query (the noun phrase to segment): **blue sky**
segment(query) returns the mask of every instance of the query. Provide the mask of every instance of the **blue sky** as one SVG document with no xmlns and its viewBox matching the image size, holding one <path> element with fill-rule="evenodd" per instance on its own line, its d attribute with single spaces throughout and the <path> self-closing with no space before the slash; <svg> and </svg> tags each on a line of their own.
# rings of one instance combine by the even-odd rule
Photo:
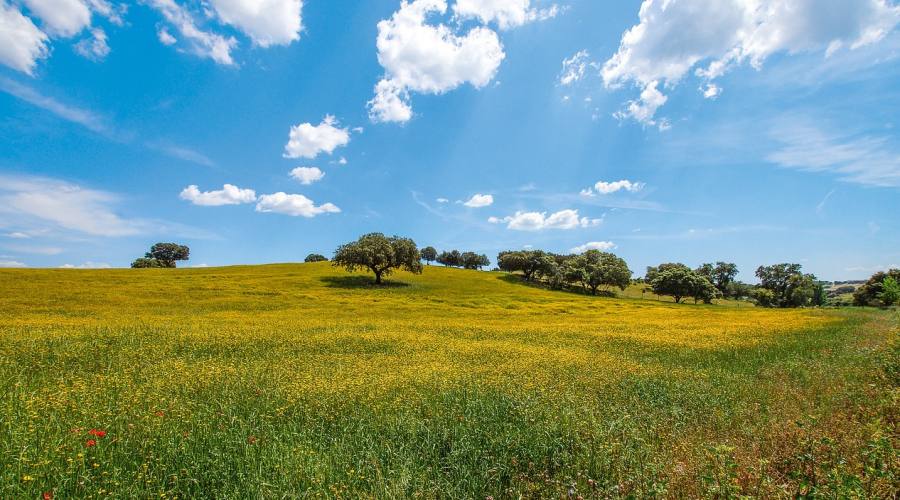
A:
<svg viewBox="0 0 900 500">
<path fill-rule="evenodd" d="M 428 0 L 328 0 L 149 0 L 121 3 L 105 0 L 0 0 L 0 266 L 125 267 L 156 241 L 179 241 L 192 247 L 190 266 L 299 261 L 310 251 L 329 255 L 336 246 L 370 230 L 410 236 L 421 246 L 484 252 L 493 260 L 499 250 L 531 246 L 561 253 L 588 247 L 612 249 L 638 273 L 660 262 L 735 261 L 748 281 L 757 265 L 791 261 L 826 279 L 857 279 L 900 262 L 900 63 L 900 6 L 889 0 L 630 1 Z"/>
</svg>

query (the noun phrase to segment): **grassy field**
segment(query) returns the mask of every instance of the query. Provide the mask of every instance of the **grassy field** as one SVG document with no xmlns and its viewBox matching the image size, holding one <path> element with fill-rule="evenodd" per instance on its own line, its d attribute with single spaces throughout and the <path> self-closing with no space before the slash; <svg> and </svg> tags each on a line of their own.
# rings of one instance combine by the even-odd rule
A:
<svg viewBox="0 0 900 500">
<path fill-rule="evenodd" d="M 324 263 L 171 270 L 0 270 L 0 498 L 81 497 L 496 497 L 789 497 L 807 495 L 895 498 L 898 494 L 898 403 L 900 376 L 897 312 L 868 310 L 771 310 L 723 305 L 679 305 L 637 298 L 605 298 L 535 289 L 503 274 L 428 267 L 422 275 L 397 274 L 389 286 L 374 289 L 362 275 L 349 275 Z"/>
</svg>

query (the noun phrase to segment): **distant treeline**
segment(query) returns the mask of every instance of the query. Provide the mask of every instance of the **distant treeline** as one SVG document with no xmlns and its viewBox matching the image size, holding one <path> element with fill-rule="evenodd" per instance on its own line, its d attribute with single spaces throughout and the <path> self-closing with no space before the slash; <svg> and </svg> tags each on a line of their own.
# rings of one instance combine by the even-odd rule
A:
<svg viewBox="0 0 900 500">
<path fill-rule="evenodd" d="M 511 250 L 498 253 L 497 269 L 510 273 L 520 273 L 525 280 L 545 285 L 554 290 L 575 289 L 594 295 L 598 293 L 613 294 L 615 289 L 625 290 L 630 284 L 638 284 L 658 295 L 672 296 L 676 303 L 688 298 L 709 304 L 718 298 L 750 300 L 763 307 L 797 307 L 831 305 L 845 305 L 839 295 L 853 292 L 853 304 L 861 306 L 889 306 L 900 303 L 900 268 L 876 273 L 858 288 L 839 286 L 827 294 L 824 283 L 811 274 L 803 273 L 801 264 L 785 263 L 758 267 L 754 273 L 761 283 L 752 285 L 737 281 L 738 267 L 732 262 L 705 263 L 695 269 L 681 263 L 664 263 L 647 268 L 644 277 L 633 279 L 633 273 L 623 259 L 609 252 L 588 250 L 580 254 L 557 254 L 540 250 Z M 413 240 L 397 236 L 387 237 L 380 232 L 362 235 L 357 241 L 341 245 L 334 253 L 333 264 L 349 270 L 366 269 L 375 274 L 377 285 L 396 268 L 421 274 L 423 260 L 428 264 L 437 262 L 445 266 L 479 270 L 490 265 L 488 256 L 470 251 L 451 250 L 439 252 L 430 245 L 419 250 Z M 156 243 L 145 255 L 132 263 L 133 268 L 174 268 L 177 261 L 188 260 L 190 253 L 189 247 L 173 243 Z M 306 263 L 328 261 L 324 255 L 313 253 L 304 258 Z M 847 281 L 834 284 L 856 283 Z"/>
</svg>

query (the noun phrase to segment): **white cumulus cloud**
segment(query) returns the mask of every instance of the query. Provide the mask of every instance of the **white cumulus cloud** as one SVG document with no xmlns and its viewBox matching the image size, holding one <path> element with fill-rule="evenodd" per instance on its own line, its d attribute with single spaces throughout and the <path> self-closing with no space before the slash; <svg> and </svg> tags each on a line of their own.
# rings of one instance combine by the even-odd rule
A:
<svg viewBox="0 0 900 500">
<path fill-rule="evenodd" d="M 297 167 L 290 172 L 291 177 L 297 180 L 302 184 L 307 185 L 311 184 L 324 178 L 325 173 L 316 167 Z"/>
<path fill-rule="evenodd" d="M 454 13 L 461 19 L 476 19 L 485 24 L 493 22 L 497 23 L 498 27 L 503 30 L 520 26 L 530 22 L 544 20 L 554 17 L 558 14 L 560 9 L 555 5 L 541 9 L 532 7 L 530 0 L 457 0 L 453 8 Z"/>
<path fill-rule="evenodd" d="M 602 219 L 593 219 L 586 217 L 579 217 L 578 209 L 566 209 L 547 215 L 547 212 L 528 212 L 518 211 L 513 215 L 502 218 L 490 217 L 487 221 L 495 224 L 506 223 L 508 229 L 524 231 L 537 231 L 549 229 L 571 229 L 597 226 L 602 223 Z"/>
<path fill-rule="evenodd" d="M 472 208 L 478 208 L 485 207 L 489 206 L 493 204 L 494 200 L 492 195 L 474 194 L 470 199 L 463 203 L 463 205 Z"/>
<path fill-rule="evenodd" d="M 770 55 L 781 52 L 792 54 L 803 52 L 823 51 L 826 56 L 843 47 L 852 49 L 879 41 L 900 22 L 900 8 L 885 0 L 644 0 L 639 11 L 639 22 L 624 33 L 617 51 L 603 66 L 601 74 L 607 88 L 616 88 L 626 83 L 632 83 L 641 89 L 640 99 L 628 103 L 625 110 L 616 115 L 621 118 L 629 117 L 648 125 L 656 125 L 655 113 L 667 100 L 660 87 L 674 88 L 693 68 L 698 76 L 709 81 L 721 76 L 732 67 L 748 62 L 758 70 Z M 722 90 L 718 87 L 704 87 L 705 97 L 715 97 Z"/>
<path fill-rule="evenodd" d="M 39 18 L 45 31 L 55 36 L 68 37 L 76 35 L 91 24 L 91 12 L 88 4 L 80 0 L 25 0 L 25 4 L 33 15 Z"/>
<path fill-rule="evenodd" d="M 49 54 L 48 41 L 47 35 L 35 26 L 32 21 L 13 6 L 0 1 L 0 63 L 20 72 L 32 75 L 38 60 L 45 58 Z"/>
<path fill-rule="evenodd" d="M 570 253 L 575 254 L 579 254 L 583 253 L 588 250 L 592 250 L 607 251 L 616 248 L 616 246 L 614 243 L 607 241 L 601 241 L 597 242 L 589 242 L 582 245 L 577 246 L 570 249 Z"/>
<path fill-rule="evenodd" d="M 8 260 L 0 260 L 0 268 L 24 268 L 28 266 L 26 264 L 18 261 Z"/>
<path fill-rule="evenodd" d="M 302 22 L 301 13 L 303 4 L 301 0 L 209 0 L 218 16 L 224 23 L 234 26 L 250 37 L 253 43 L 261 47 L 268 47 L 274 45 L 287 45 L 299 39 L 302 28 Z"/>
<path fill-rule="evenodd" d="M 216 206 L 233 205 L 249 203 L 256 201 L 256 194 L 254 190 L 250 189 L 243 189 L 231 184 L 225 184 L 221 190 L 201 192 L 197 185 L 191 185 L 185 188 L 180 194 L 180 198 L 200 206 Z"/>
<path fill-rule="evenodd" d="M 332 213 L 339 213 L 340 209 L 332 203 L 326 203 L 316 206 L 312 200 L 300 194 L 287 194 L 283 192 L 278 192 L 273 194 L 261 195 L 256 206 L 256 211 L 266 213 L 278 213 L 293 216 L 299 216 L 311 218 L 321 214 Z"/>
<path fill-rule="evenodd" d="M 636 192 L 640 191 L 645 187 L 645 183 L 630 181 L 625 179 L 613 182 L 601 181 L 598 182 L 591 188 L 584 189 L 579 193 L 583 196 L 595 196 L 595 194 L 611 194 L 620 191 Z"/>
<path fill-rule="evenodd" d="M 505 56 L 497 34 L 492 30 L 483 26 L 476 27 L 464 34 L 458 34 L 444 24 L 427 24 L 428 16 L 447 14 L 447 4 L 445 0 L 416 0 L 409 2 L 404 0 L 390 19 L 383 20 L 378 23 L 378 34 L 376 43 L 379 62 L 385 71 L 384 77 L 375 85 L 375 96 L 368 104 L 370 118 L 376 122 L 405 122 L 412 118 L 412 109 L 409 103 L 409 92 L 439 94 L 455 89 L 466 82 L 480 89 L 492 80 Z"/>
<path fill-rule="evenodd" d="M 284 158 L 306 158 L 311 159 L 323 152 L 330 154 L 337 148 L 348 144 L 350 140 L 350 133 L 348 128 L 340 128 L 339 124 L 335 117 L 327 114 L 319 125 L 313 125 L 307 122 L 291 127 L 289 134 L 289 140 L 285 147 Z"/>
<path fill-rule="evenodd" d="M 209 31 L 205 31 L 198 26 L 192 14 L 184 7 L 178 4 L 173 0 L 146 0 L 148 4 L 160 12 L 167 22 L 174 26 L 189 46 L 190 51 L 202 57 L 207 57 L 220 64 L 233 66 L 234 62 L 231 52 L 237 45 L 237 40 L 233 37 L 228 37 Z M 176 42 L 172 36 L 164 37 L 161 30 L 158 35 L 162 43 L 169 45 Z"/>
<path fill-rule="evenodd" d="M 109 263 L 98 262 L 88 261 L 78 265 L 68 264 L 61 265 L 60 268 L 67 269 L 108 269 L 112 267 Z"/>
</svg>

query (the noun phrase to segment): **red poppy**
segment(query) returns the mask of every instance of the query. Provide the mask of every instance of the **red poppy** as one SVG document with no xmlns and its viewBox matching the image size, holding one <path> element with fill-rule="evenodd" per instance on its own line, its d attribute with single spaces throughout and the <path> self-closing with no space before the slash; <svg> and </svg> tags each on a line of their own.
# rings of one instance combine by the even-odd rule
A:
<svg viewBox="0 0 900 500">
<path fill-rule="evenodd" d="M 155 411 L 155 416 L 160 417 L 162 417 L 166 414 L 162 411 L 157 411 L 156 413 Z"/>
<path fill-rule="evenodd" d="M 45 500 L 51 500 L 53 499 L 53 495 L 52 491 L 47 491 L 42 494 L 42 499 Z"/>
<path fill-rule="evenodd" d="M 86 447 L 91 447 L 96 446 L 97 442 L 93 439 L 88 439 L 85 444 Z"/>
<path fill-rule="evenodd" d="M 256 437 L 251 435 L 251 436 L 248 437 L 247 442 L 252 445 L 256 443 L 257 442 L 257 438 Z"/>
<path fill-rule="evenodd" d="M 107 431 L 95 429 L 91 429 L 88 433 L 89 435 L 101 438 L 105 437 Z"/>
</svg>

